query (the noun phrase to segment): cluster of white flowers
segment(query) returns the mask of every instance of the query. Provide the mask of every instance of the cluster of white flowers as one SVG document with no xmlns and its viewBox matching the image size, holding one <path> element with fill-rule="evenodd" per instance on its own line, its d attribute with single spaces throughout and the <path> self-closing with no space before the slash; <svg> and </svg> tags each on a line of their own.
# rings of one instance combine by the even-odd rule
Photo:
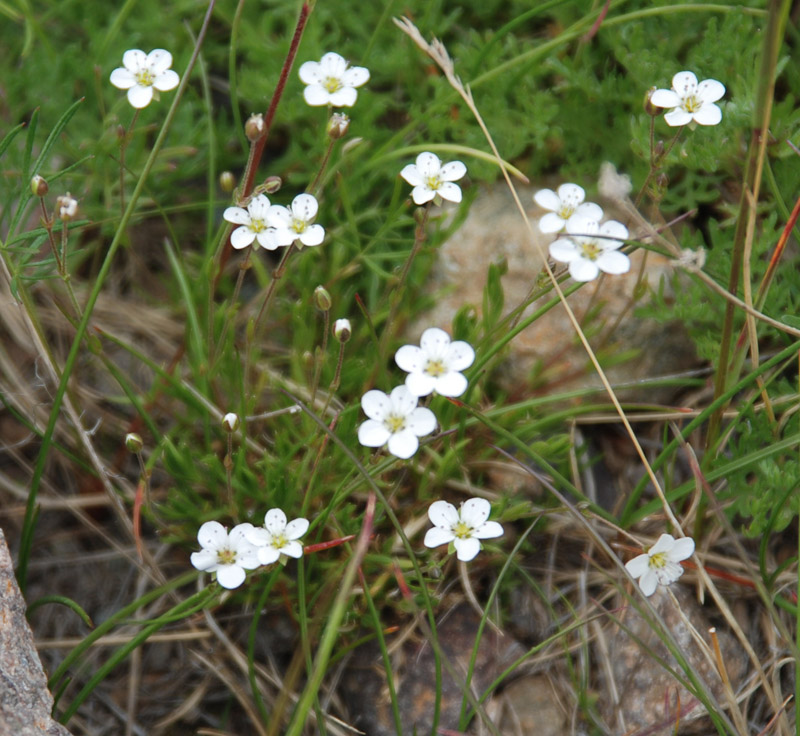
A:
<svg viewBox="0 0 800 736">
<path fill-rule="evenodd" d="M 274 250 L 294 244 L 299 248 L 303 246 L 317 246 L 323 242 L 325 232 L 322 226 L 314 222 L 318 209 L 318 202 L 312 194 L 303 193 L 296 196 L 289 207 L 278 205 L 271 205 L 266 195 L 260 194 L 253 197 L 245 208 L 234 206 L 226 208 L 223 214 L 225 220 L 239 226 L 231 233 L 231 245 L 237 249 L 242 249 L 257 241 L 260 246 L 268 250 Z"/>
<path fill-rule="evenodd" d="M 191 554 L 191 564 L 199 570 L 210 573 L 216 573 L 216 578 L 220 585 L 228 589 L 237 588 L 244 582 L 247 570 L 255 569 L 260 566 L 273 564 L 283 555 L 297 559 L 303 555 L 303 545 L 298 541 L 308 530 L 309 522 L 302 517 L 287 523 L 287 517 L 281 509 L 273 508 L 266 513 L 264 525 L 256 528 L 252 523 L 239 523 L 229 532 L 218 521 L 207 521 L 200 527 L 197 538 L 202 550 Z"/>
<path fill-rule="evenodd" d="M 395 387 L 389 395 L 379 390 L 370 390 L 362 396 L 361 405 L 368 418 L 358 429 L 359 443 L 368 447 L 387 447 L 389 453 L 406 460 L 415 454 L 419 446 L 419 438 L 433 432 L 436 426 L 436 417 L 430 409 L 417 406 L 419 398 L 435 392 L 448 397 L 459 397 L 467 388 L 467 380 L 461 372 L 473 364 L 475 353 L 471 346 L 463 341 L 451 342 L 450 335 L 438 328 L 428 328 L 422 334 L 420 347 L 407 345 L 400 348 L 395 355 L 396 364 L 408 373 L 404 385 Z"/>
</svg>

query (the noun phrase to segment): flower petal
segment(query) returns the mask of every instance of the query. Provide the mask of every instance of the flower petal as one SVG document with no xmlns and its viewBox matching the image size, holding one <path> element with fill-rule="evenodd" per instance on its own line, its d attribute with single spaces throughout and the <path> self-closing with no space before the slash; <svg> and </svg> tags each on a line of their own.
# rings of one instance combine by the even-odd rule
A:
<svg viewBox="0 0 800 736">
<path fill-rule="evenodd" d="M 363 446 L 370 447 L 381 447 L 385 445 L 391 436 L 391 433 L 382 422 L 372 419 L 368 419 L 359 426 L 358 433 L 358 440 Z"/>
<path fill-rule="evenodd" d="M 216 552 L 209 549 L 204 549 L 198 552 L 193 552 L 190 557 L 192 565 L 197 569 L 203 571 L 208 571 L 217 564 L 218 557 Z"/>
<path fill-rule="evenodd" d="M 110 82 L 117 88 L 125 90 L 129 89 L 138 83 L 132 72 L 125 68 L 115 68 L 110 75 Z"/>
<path fill-rule="evenodd" d="M 577 184 L 571 183 L 565 183 L 558 187 L 557 193 L 561 203 L 574 209 L 585 200 L 585 190 Z"/>
<path fill-rule="evenodd" d="M 447 544 L 455 538 L 455 536 L 451 530 L 436 526 L 431 528 L 427 531 L 423 541 L 424 546 L 431 548 L 439 546 L 443 544 Z"/>
<path fill-rule="evenodd" d="M 246 536 L 248 531 L 255 527 L 251 524 L 247 522 L 236 525 L 233 527 L 228 537 L 229 544 L 233 547 L 238 549 L 239 545 L 247 545 Z"/>
<path fill-rule="evenodd" d="M 602 220 L 604 214 L 602 208 L 594 202 L 585 202 L 577 206 L 573 215 L 573 217 L 581 217 L 592 220 L 598 221 Z"/>
<path fill-rule="evenodd" d="M 440 180 L 447 182 L 453 182 L 459 180 L 465 176 L 467 172 L 467 167 L 462 161 L 452 161 L 442 166 L 439 172 Z"/>
<path fill-rule="evenodd" d="M 258 560 L 261 565 L 268 565 L 273 563 L 278 560 L 280 556 L 280 552 L 273 547 L 270 546 L 258 547 Z"/>
<path fill-rule="evenodd" d="M 313 220 L 318 212 L 318 203 L 316 199 L 313 195 L 306 193 L 301 193 L 294 198 L 292 202 L 291 209 L 293 216 L 306 222 Z"/>
<path fill-rule="evenodd" d="M 311 247 L 320 245 L 323 241 L 325 236 L 325 230 L 320 224 L 313 224 L 305 229 L 303 233 L 300 234 L 299 239 L 303 245 Z"/>
<path fill-rule="evenodd" d="M 675 541 L 674 537 L 670 534 L 665 533 L 660 535 L 659 539 L 657 541 L 648 551 L 650 557 L 657 554 L 663 553 L 667 553 L 674 547 Z"/>
<path fill-rule="evenodd" d="M 575 281 L 586 282 L 593 280 L 598 276 L 599 270 L 595 262 L 582 258 L 578 258 L 569 263 L 569 271 L 570 275 Z"/>
<path fill-rule="evenodd" d="M 138 71 L 146 64 L 147 56 L 142 50 L 136 49 L 127 50 L 123 55 L 123 64 L 125 68 L 134 73 Z"/>
<path fill-rule="evenodd" d="M 683 98 L 697 88 L 698 83 L 696 75 L 690 71 L 684 71 L 676 73 L 672 80 L 672 87 L 678 95 L 679 95 Z"/>
<path fill-rule="evenodd" d="M 672 108 L 680 106 L 682 101 L 679 95 L 673 90 L 661 89 L 657 89 L 651 96 L 649 100 L 652 105 L 662 108 Z"/>
<path fill-rule="evenodd" d="M 610 238 L 621 241 L 627 239 L 629 234 L 627 227 L 618 221 L 610 220 L 602 224 L 598 232 L 599 235 L 603 236 L 602 242 L 608 245 L 609 241 L 606 238 Z"/>
<path fill-rule="evenodd" d="M 269 228 L 256 234 L 256 240 L 261 247 L 269 251 L 273 251 L 282 245 L 277 238 L 277 232 L 275 228 Z"/>
<path fill-rule="evenodd" d="M 216 573 L 218 583 L 227 589 L 234 589 L 238 587 L 244 582 L 246 575 L 244 569 L 237 565 L 221 565 Z"/>
<path fill-rule="evenodd" d="M 422 370 L 424 363 L 424 353 L 419 347 L 412 345 L 405 345 L 398 349 L 395 355 L 395 361 L 399 368 L 409 373 L 418 372 Z"/>
<path fill-rule="evenodd" d="M 265 215 L 265 219 L 269 224 L 271 226 L 278 228 L 289 228 L 292 224 L 292 214 L 288 207 L 280 205 L 271 205 L 268 209 Z"/>
<path fill-rule="evenodd" d="M 445 358 L 449 369 L 455 371 L 462 371 L 471 366 L 475 358 L 475 354 L 474 350 L 470 344 L 464 341 L 454 341 L 446 348 Z"/>
<path fill-rule="evenodd" d="M 462 200 L 462 192 L 460 187 L 452 182 L 444 181 L 440 185 L 436 192 L 444 199 L 456 203 L 460 203 Z"/>
<path fill-rule="evenodd" d="M 630 260 L 627 254 L 614 250 L 605 253 L 596 259 L 596 266 L 605 273 L 615 275 L 626 273 L 630 270 Z"/>
<path fill-rule="evenodd" d="M 699 125 L 716 125 L 720 123 L 722 118 L 722 111 L 718 106 L 712 103 L 707 103 L 699 110 L 693 114 L 693 118 Z"/>
<path fill-rule="evenodd" d="M 309 521 L 304 518 L 297 518 L 287 524 L 285 530 L 285 534 L 289 540 L 296 540 L 303 536 L 307 531 L 309 527 Z"/>
<path fill-rule="evenodd" d="M 643 553 L 625 563 L 625 567 L 629 574 L 634 578 L 640 578 L 646 572 L 649 567 L 649 554 Z"/>
<path fill-rule="evenodd" d="M 580 253 L 575 243 L 571 239 L 563 238 L 552 242 L 549 247 L 549 254 L 554 260 L 567 263 L 571 262 L 580 257 Z"/>
<path fill-rule="evenodd" d="M 435 526 L 450 529 L 459 522 L 460 518 L 459 514 L 455 507 L 450 503 L 443 500 L 439 500 L 432 503 L 428 510 L 428 516 L 430 520 Z"/>
<path fill-rule="evenodd" d="M 669 560 L 676 562 L 682 561 L 691 557 L 695 550 L 695 543 L 693 539 L 689 537 L 684 537 L 675 541 L 675 543 L 668 555 Z"/>
<path fill-rule="evenodd" d="M 421 372 L 409 373 L 405 380 L 405 385 L 408 389 L 410 393 L 416 397 L 421 397 L 429 395 L 436 389 L 437 379 L 429 374 Z"/>
<path fill-rule="evenodd" d="M 367 68 L 355 66 L 347 69 L 342 76 L 341 80 L 344 85 L 351 87 L 359 87 L 366 83 L 370 78 L 370 73 Z"/>
<path fill-rule="evenodd" d="M 387 444 L 387 448 L 390 453 L 401 459 L 407 459 L 413 456 L 416 452 L 419 446 L 419 442 L 416 435 L 411 430 L 407 429 L 390 435 Z"/>
<path fill-rule="evenodd" d="M 421 185 L 423 180 L 417 167 L 415 164 L 408 164 L 401 170 L 400 175 L 405 181 L 415 187 Z"/>
<path fill-rule="evenodd" d="M 357 99 L 357 91 L 354 87 L 344 86 L 334 92 L 330 96 L 329 103 L 334 107 L 352 107 L 355 103 Z"/>
<path fill-rule="evenodd" d="M 304 88 L 303 93 L 306 103 L 311 106 L 324 106 L 328 104 L 330 100 L 330 95 L 326 89 L 322 85 L 316 84 L 312 84 Z"/>
<path fill-rule="evenodd" d="M 280 553 L 296 559 L 303 556 L 303 547 L 298 541 L 289 541 L 280 549 Z"/>
<path fill-rule="evenodd" d="M 361 405 L 364 412 L 370 419 L 382 421 L 390 410 L 392 406 L 391 399 L 383 392 L 372 388 L 363 395 L 361 401 Z"/>
<path fill-rule="evenodd" d="M 332 76 L 340 79 L 346 71 L 347 66 L 347 62 L 342 56 L 334 52 L 328 52 L 321 57 L 320 66 L 322 71 L 325 76 Z"/>
<path fill-rule="evenodd" d="M 698 86 L 698 96 L 706 103 L 714 103 L 723 97 L 726 91 L 725 85 L 714 79 L 709 79 L 702 82 Z"/>
<path fill-rule="evenodd" d="M 423 152 L 418 155 L 416 159 L 416 165 L 419 172 L 423 179 L 426 179 L 439 173 L 441 166 L 441 161 L 438 156 L 430 152 Z"/>
<path fill-rule="evenodd" d="M 173 61 L 173 57 L 169 51 L 162 49 L 154 49 L 146 57 L 146 64 L 155 77 L 170 69 Z"/>
<path fill-rule="evenodd" d="M 407 389 L 405 385 L 400 385 L 391 390 L 390 396 L 392 411 L 400 414 L 403 416 L 408 416 L 413 412 L 418 402 L 417 398 Z"/>
<path fill-rule="evenodd" d="M 668 125 L 672 127 L 687 125 L 693 119 L 692 114 L 687 112 L 679 107 L 677 107 L 665 114 L 664 118 Z"/>
<path fill-rule="evenodd" d="M 225 209 L 223 213 L 223 219 L 234 224 L 247 225 L 251 225 L 251 218 L 247 210 L 243 208 L 233 206 Z"/>
<path fill-rule="evenodd" d="M 460 517 L 463 522 L 476 529 L 482 525 L 490 515 L 491 509 L 491 505 L 486 499 L 480 498 L 471 498 L 462 504 L 460 512 Z"/>
<path fill-rule="evenodd" d="M 493 521 L 486 521 L 482 526 L 474 531 L 473 536 L 478 539 L 496 538 L 504 535 L 504 529 L 500 523 Z"/>
<path fill-rule="evenodd" d="M 217 550 L 222 546 L 226 545 L 228 541 L 228 535 L 226 529 L 218 521 L 209 521 L 200 526 L 197 537 L 198 541 L 203 548 Z"/>
<path fill-rule="evenodd" d="M 269 199 L 263 194 L 259 194 L 250 201 L 247 208 L 251 218 L 260 220 L 267 221 L 271 211 L 271 207 Z"/>
<path fill-rule="evenodd" d="M 179 84 L 180 79 L 177 73 L 172 70 L 166 70 L 158 75 L 154 80 L 153 83 L 154 88 L 160 91 L 168 91 L 174 89 Z"/>
<path fill-rule="evenodd" d="M 234 249 L 241 249 L 247 247 L 252 243 L 256 236 L 249 226 L 244 226 L 235 229 L 231 234 L 231 244 Z"/>
<path fill-rule="evenodd" d="M 307 85 L 318 84 L 322 77 L 320 63 L 315 61 L 307 61 L 302 64 L 299 69 L 299 76 L 302 82 Z"/>
<path fill-rule="evenodd" d="M 435 379 L 435 385 L 434 389 L 439 395 L 447 397 L 457 397 L 462 395 L 466 390 L 468 386 L 468 382 L 465 376 L 458 372 L 452 371 Z"/>
<path fill-rule="evenodd" d="M 556 233 L 563 229 L 565 222 L 559 215 L 554 212 L 547 212 L 538 222 L 538 226 L 540 231 L 545 234 Z"/>
<path fill-rule="evenodd" d="M 639 585 L 641 590 L 644 595 L 649 597 L 655 592 L 658 582 L 657 576 L 652 568 L 648 567 L 644 573 L 641 576 L 639 580 Z"/>
<path fill-rule="evenodd" d="M 278 508 L 273 508 L 266 512 L 264 526 L 272 535 L 278 535 L 284 532 L 287 524 L 287 518 L 284 512 Z"/>
<path fill-rule="evenodd" d="M 407 427 L 412 433 L 418 437 L 427 435 L 434 431 L 436 427 L 436 417 L 430 409 L 423 407 L 418 407 L 411 412 L 407 420 Z"/>
<path fill-rule="evenodd" d="M 130 104 L 137 109 L 141 109 L 147 106 L 151 101 L 153 97 L 153 86 L 142 86 L 137 84 L 128 90 L 127 95 Z"/>
<path fill-rule="evenodd" d="M 447 348 L 451 342 L 450 334 L 441 329 L 436 327 L 432 327 L 426 329 L 421 336 L 419 345 L 428 358 L 438 358 L 444 355 Z"/>
<path fill-rule="evenodd" d="M 420 206 L 433 200 L 436 194 L 434 190 L 430 189 L 425 185 L 418 185 L 413 188 L 412 193 L 412 199 L 416 205 Z"/>
<path fill-rule="evenodd" d="M 254 527 L 246 532 L 246 538 L 248 542 L 257 547 L 265 546 L 272 541 L 272 537 L 266 529 L 262 527 Z"/>
<path fill-rule="evenodd" d="M 548 210 L 555 211 L 561 208 L 561 202 L 557 194 L 552 189 L 543 189 L 536 192 L 533 196 L 534 202 L 541 207 Z"/>
<path fill-rule="evenodd" d="M 470 561 L 478 554 L 481 548 L 480 542 L 474 537 L 459 539 L 458 538 L 454 540 L 454 544 L 458 559 L 462 561 Z"/>
</svg>

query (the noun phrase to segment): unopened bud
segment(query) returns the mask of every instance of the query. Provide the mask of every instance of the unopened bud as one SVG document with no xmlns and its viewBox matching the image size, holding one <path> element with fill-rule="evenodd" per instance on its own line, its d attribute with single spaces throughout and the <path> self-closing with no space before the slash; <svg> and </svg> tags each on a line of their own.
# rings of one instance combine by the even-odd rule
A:
<svg viewBox="0 0 800 736">
<path fill-rule="evenodd" d="M 332 115 L 328 122 L 326 132 L 331 139 L 336 140 L 343 138 L 346 134 L 350 123 L 350 118 L 345 114 L 336 112 Z"/>
<path fill-rule="evenodd" d="M 268 176 L 264 181 L 262 187 L 265 192 L 269 194 L 273 194 L 279 191 L 282 185 L 282 179 L 278 176 Z"/>
<path fill-rule="evenodd" d="M 645 97 L 643 102 L 643 106 L 645 111 L 648 115 L 653 117 L 657 116 L 661 114 L 662 110 L 656 106 L 651 102 L 651 97 L 655 92 L 657 87 L 653 86 L 646 92 Z"/>
<path fill-rule="evenodd" d="M 125 444 L 128 451 L 135 454 L 141 452 L 143 445 L 143 441 L 140 435 L 135 433 L 127 433 L 125 440 Z"/>
<path fill-rule="evenodd" d="M 219 183 L 220 187 L 223 192 L 228 193 L 232 192 L 236 184 L 236 180 L 234 174 L 229 171 L 223 171 L 220 175 L 219 179 Z"/>
<path fill-rule="evenodd" d="M 332 305 L 332 300 L 329 292 L 321 285 L 316 287 L 314 294 L 315 303 L 318 309 L 322 311 L 328 311 Z"/>
<path fill-rule="evenodd" d="M 253 142 L 257 140 L 264 134 L 265 126 L 263 115 L 259 114 L 252 114 L 245 124 L 245 135 L 250 142 Z"/>
<path fill-rule="evenodd" d="M 231 412 L 224 415 L 222 422 L 223 427 L 226 432 L 233 433 L 238 429 L 239 425 L 239 418 L 237 414 Z"/>
<path fill-rule="evenodd" d="M 334 324 L 333 329 L 334 336 L 343 344 L 349 340 L 352 334 L 351 322 L 347 319 L 337 319 Z"/>
<path fill-rule="evenodd" d="M 43 197 L 48 194 L 49 188 L 47 181 L 41 176 L 38 174 L 32 177 L 30 184 L 32 194 L 37 197 Z"/>
<path fill-rule="evenodd" d="M 71 196 L 69 192 L 66 195 L 58 197 L 56 203 L 59 218 L 63 221 L 66 222 L 73 220 L 77 214 L 78 205 L 78 201 Z"/>
<path fill-rule="evenodd" d="M 664 154 L 665 150 L 665 145 L 663 140 L 659 140 L 656 144 L 653 151 L 654 158 L 657 160 L 661 158 Z"/>
</svg>

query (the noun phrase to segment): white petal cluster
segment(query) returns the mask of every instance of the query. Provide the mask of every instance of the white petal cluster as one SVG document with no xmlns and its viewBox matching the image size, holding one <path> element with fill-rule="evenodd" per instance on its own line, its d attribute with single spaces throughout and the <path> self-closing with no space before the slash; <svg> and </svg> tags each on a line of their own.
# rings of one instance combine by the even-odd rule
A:
<svg viewBox="0 0 800 736">
<path fill-rule="evenodd" d="M 443 330 L 433 327 L 425 330 L 422 334 L 419 347 L 411 345 L 402 346 L 396 353 L 395 360 L 398 366 L 409 374 L 406 378 L 405 385 L 413 396 L 420 397 L 428 395 L 434 392 L 447 397 L 457 397 L 463 394 L 467 387 L 467 380 L 461 372 L 473 364 L 475 356 L 473 348 L 464 341 L 451 341 L 450 336 Z"/>
<path fill-rule="evenodd" d="M 539 220 L 538 225 L 541 232 L 546 234 L 561 232 L 572 218 L 582 218 L 600 221 L 603 216 L 603 210 L 595 203 L 585 202 L 585 190 L 577 184 L 571 183 L 564 183 L 555 191 L 548 189 L 543 189 L 536 192 L 533 197 L 534 201 L 542 208 L 550 211 Z"/>
<path fill-rule="evenodd" d="M 471 498 L 462 504 L 458 511 L 451 503 L 442 500 L 436 501 L 429 507 L 428 516 L 434 527 L 428 530 L 424 539 L 424 546 L 431 548 L 452 542 L 456 551 L 457 558 L 462 561 L 471 561 L 482 548 L 479 540 L 503 536 L 503 527 L 496 521 L 487 521 L 491 511 L 490 502 L 481 498 Z"/>
<path fill-rule="evenodd" d="M 300 245 L 313 246 L 321 244 L 325 233 L 324 228 L 318 224 L 312 224 L 318 211 L 318 202 L 313 195 L 304 193 L 295 197 L 289 208 L 279 205 L 271 205 L 265 194 L 259 194 L 251 199 L 246 208 L 233 206 L 225 209 L 222 219 L 240 226 L 231 233 L 231 243 L 234 248 L 242 249 L 257 241 L 260 246 L 268 250 L 275 250 L 299 241 Z"/>
<path fill-rule="evenodd" d="M 423 152 L 418 155 L 415 164 L 408 164 L 400 172 L 401 177 L 413 187 L 412 198 L 416 205 L 422 205 L 438 197 L 456 203 L 461 202 L 462 196 L 460 187 L 453 182 L 460 180 L 467 172 L 466 166 L 460 161 L 453 161 L 443 165 L 438 156 L 429 152 Z"/>
<path fill-rule="evenodd" d="M 287 517 L 281 509 L 273 508 L 266 513 L 264 527 L 252 527 L 246 532 L 247 541 L 256 546 L 259 564 L 266 565 L 274 563 L 283 555 L 299 559 L 303 553 L 303 546 L 298 540 L 307 532 L 310 522 L 304 518 L 299 518 L 287 523 Z"/>
<path fill-rule="evenodd" d="M 549 253 L 554 260 L 568 264 L 570 274 L 575 281 L 586 282 L 595 279 L 601 271 L 608 274 L 624 274 L 630 269 L 630 260 L 627 255 L 617 250 L 624 245 L 623 241 L 628 237 L 628 230 L 623 224 L 613 220 L 601 224 L 596 220 L 581 218 L 571 218 L 566 224 L 567 236 L 554 241 L 549 247 Z"/>
<path fill-rule="evenodd" d="M 694 540 L 688 536 L 676 540 L 671 534 L 662 534 L 654 545 L 646 552 L 628 561 L 625 566 L 631 576 L 638 579 L 639 586 L 646 597 L 654 593 L 658 585 L 667 586 L 679 579 L 683 572 L 680 562 L 689 558 L 694 553 L 695 547 Z"/>
<path fill-rule="evenodd" d="M 138 49 L 132 49 L 125 52 L 123 56 L 123 67 L 114 69 L 110 76 L 111 83 L 116 87 L 127 91 L 127 96 L 130 103 L 136 109 L 144 108 L 150 103 L 154 95 L 154 90 L 165 91 L 174 89 L 179 83 L 179 77 L 177 73 L 170 69 L 172 62 L 172 55 L 164 49 L 156 49 L 147 54 Z"/>
<path fill-rule="evenodd" d="M 351 107 L 355 104 L 357 97 L 357 89 L 370 79 L 370 72 L 365 67 L 349 67 L 347 61 L 337 53 L 330 52 L 325 54 L 319 62 L 309 61 L 302 64 L 299 70 L 299 77 L 306 86 L 304 90 L 304 100 L 311 106 Z"/>
<path fill-rule="evenodd" d="M 361 405 L 368 419 L 359 426 L 358 439 L 361 444 L 368 447 L 386 447 L 390 453 L 402 459 L 407 459 L 415 454 L 419 446 L 418 438 L 433 432 L 436 426 L 436 418 L 432 411 L 426 408 L 417 406 L 418 400 L 404 385 L 394 388 L 389 395 L 379 390 L 369 390 L 362 396 Z"/>
<path fill-rule="evenodd" d="M 671 89 L 657 89 L 651 96 L 649 100 L 652 105 L 662 108 L 671 108 L 664 117 L 667 124 L 674 127 L 686 125 L 692 122 L 707 126 L 717 125 L 722 119 L 721 109 L 715 103 L 723 97 L 726 91 L 725 86 L 717 80 L 709 79 L 699 83 L 695 74 L 690 71 L 683 71 L 674 75 Z"/>
</svg>

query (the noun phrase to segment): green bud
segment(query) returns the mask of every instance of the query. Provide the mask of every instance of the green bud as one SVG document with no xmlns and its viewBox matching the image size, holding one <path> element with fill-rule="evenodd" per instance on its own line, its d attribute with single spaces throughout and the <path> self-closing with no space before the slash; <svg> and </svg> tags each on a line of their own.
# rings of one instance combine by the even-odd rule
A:
<svg viewBox="0 0 800 736">
<path fill-rule="evenodd" d="M 245 124 L 245 133 L 247 138 L 250 142 L 254 142 L 261 138 L 265 131 L 265 124 L 263 115 L 259 114 L 252 114 Z"/>
<path fill-rule="evenodd" d="M 333 113 L 328 122 L 326 130 L 327 134 L 331 139 L 336 140 L 343 138 L 346 134 L 350 123 L 350 118 L 346 115 L 342 113 Z"/>
<path fill-rule="evenodd" d="M 223 192 L 228 193 L 232 192 L 236 184 L 236 180 L 234 174 L 229 171 L 224 171 L 220 174 L 219 181 L 220 187 Z"/>
<path fill-rule="evenodd" d="M 329 292 L 321 285 L 316 287 L 314 294 L 315 303 L 318 309 L 322 311 L 329 311 L 332 305 L 332 300 Z"/>
<path fill-rule="evenodd" d="M 40 198 L 46 196 L 49 190 L 48 182 L 41 176 L 37 174 L 38 175 L 33 176 L 30 183 L 31 190 L 33 195 Z"/>
<path fill-rule="evenodd" d="M 222 424 L 225 431 L 231 433 L 235 432 L 238 428 L 240 423 L 238 415 L 234 413 L 230 412 L 223 417 Z"/>
<path fill-rule="evenodd" d="M 128 451 L 135 454 L 141 452 L 143 445 L 143 441 L 140 435 L 133 433 L 127 433 L 125 440 L 125 444 Z"/>
</svg>

